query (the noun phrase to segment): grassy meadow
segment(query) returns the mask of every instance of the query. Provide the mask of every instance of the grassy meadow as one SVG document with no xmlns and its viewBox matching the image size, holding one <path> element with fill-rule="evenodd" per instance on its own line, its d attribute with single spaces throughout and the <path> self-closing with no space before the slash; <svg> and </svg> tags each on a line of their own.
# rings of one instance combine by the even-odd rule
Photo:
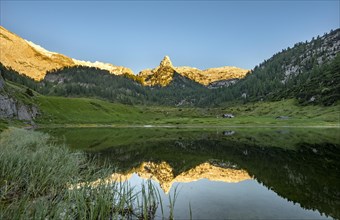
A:
<svg viewBox="0 0 340 220">
<path fill-rule="evenodd" d="M 41 115 L 36 122 L 42 126 L 65 125 L 71 125 L 75 126 L 80 125 L 84 126 L 99 125 L 122 125 L 126 126 L 141 125 L 156 125 L 195 126 L 339 126 L 339 114 L 340 106 L 338 105 L 328 107 L 318 106 L 301 106 L 297 104 L 295 100 L 287 100 L 275 102 L 262 102 L 216 108 L 165 107 L 163 106 L 132 106 L 113 103 L 95 99 L 81 98 L 70 98 L 39 96 L 36 101 L 41 110 Z M 230 113 L 235 115 L 235 118 L 229 119 L 222 118 L 222 113 Z M 289 118 L 284 120 L 276 119 L 277 116 L 288 116 Z"/>
</svg>

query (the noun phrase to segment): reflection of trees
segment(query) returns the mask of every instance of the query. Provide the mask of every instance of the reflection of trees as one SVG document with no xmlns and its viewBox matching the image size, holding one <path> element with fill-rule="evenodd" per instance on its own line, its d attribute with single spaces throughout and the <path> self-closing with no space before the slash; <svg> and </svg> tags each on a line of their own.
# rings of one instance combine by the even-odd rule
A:
<svg viewBox="0 0 340 220">
<path fill-rule="evenodd" d="M 315 145 L 302 143 L 294 148 L 298 150 L 290 150 L 279 148 L 274 148 L 245 144 L 243 142 L 214 140 L 179 140 L 175 141 L 165 141 L 149 143 L 142 143 L 138 144 L 113 148 L 102 153 L 100 159 L 108 158 L 114 161 L 121 168 L 123 172 L 140 165 L 142 162 L 149 161 L 158 162 L 165 161 L 171 165 L 174 175 L 176 176 L 196 166 L 212 159 L 217 159 L 221 161 L 226 161 L 237 164 L 241 168 L 245 169 L 259 181 L 269 188 L 273 190 L 281 196 L 291 201 L 300 203 L 303 208 L 310 209 L 316 209 L 321 212 L 336 218 L 340 218 L 340 190 L 338 186 L 340 185 L 339 173 L 340 165 L 338 158 L 340 158 L 340 149 L 338 145 L 325 143 Z"/>
<path fill-rule="evenodd" d="M 338 161 L 340 149 L 336 146 L 331 144 L 307 145 L 301 144 L 296 151 L 287 151 L 280 149 L 267 149 L 261 153 L 260 148 L 248 149 L 249 153 L 247 157 L 238 157 L 238 164 L 244 168 L 260 182 L 277 193 L 281 196 L 291 201 L 300 203 L 302 207 L 309 209 L 316 209 L 321 212 L 336 218 L 340 218 L 340 190 L 338 186 L 340 185 L 339 174 L 340 163 Z"/>
</svg>

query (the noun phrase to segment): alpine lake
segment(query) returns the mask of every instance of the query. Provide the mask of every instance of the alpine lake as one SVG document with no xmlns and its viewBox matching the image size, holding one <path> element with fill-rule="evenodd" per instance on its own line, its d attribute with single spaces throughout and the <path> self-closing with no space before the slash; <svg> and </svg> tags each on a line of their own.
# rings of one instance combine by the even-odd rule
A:
<svg viewBox="0 0 340 220">
<path fill-rule="evenodd" d="M 40 130 L 51 135 L 54 141 L 68 145 L 72 150 L 85 152 L 100 163 L 110 163 L 116 168 L 111 176 L 102 176 L 107 181 L 118 181 L 127 183 L 136 190 L 140 190 L 141 185 L 149 179 L 158 191 L 163 203 L 164 211 L 159 205 L 155 215 L 157 219 L 168 215 L 167 207 L 175 198 L 174 213 L 174 219 L 334 219 L 340 219 L 340 128 L 242 127 L 164 127 L 141 126 L 139 127 L 99 127 L 77 128 L 46 128 Z"/>
</svg>

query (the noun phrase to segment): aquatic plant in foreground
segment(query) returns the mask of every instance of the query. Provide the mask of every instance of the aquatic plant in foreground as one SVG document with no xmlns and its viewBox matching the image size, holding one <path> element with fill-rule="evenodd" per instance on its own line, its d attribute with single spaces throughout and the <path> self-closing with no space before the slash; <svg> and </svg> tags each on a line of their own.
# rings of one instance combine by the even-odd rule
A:
<svg viewBox="0 0 340 220">
<path fill-rule="evenodd" d="M 127 218 L 150 219 L 161 217 L 156 215 L 156 210 L 160 204 L 163 217 L 164 213 L 160 194 L 150 180 L 141 185 L 141 190 L 136 190 L 127 183 L 116 182 L 111 184 L 100 182 L 94 187 L 90 183 L 95 179 L 99 179 L 110 174 L 114 168 L 107 165 L 101 167 L 93 160 L 87 158 L 86 154 L 78 152 L 72 152 L 64 145 L 56 144 L 50 141 L 50 137 L 46 134 L 39 132 L 15 128 L 11 128 L 4 131 L 0 134 L 0 219 L 97 219 L 108 219 Z M 173 196 L 169 219 L 173 218 L 173 212 L 176 196 Z M 77 187 L 70 189 L 70 185 L 75 185 L 81 183 L 81 187 Z"/>
</svg>

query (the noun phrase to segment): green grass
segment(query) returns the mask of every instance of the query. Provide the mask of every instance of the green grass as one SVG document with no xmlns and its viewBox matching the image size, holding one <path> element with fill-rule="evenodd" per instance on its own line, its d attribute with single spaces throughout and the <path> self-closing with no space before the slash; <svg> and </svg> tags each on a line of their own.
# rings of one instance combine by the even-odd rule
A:
<svg viewBox="0 0 340 220">
<path fill-rule="evenodd" d="M 102 182 L 95 186 L 91 185 L 91 181 L 110 175 L 114 169 L 109 166 L 98 165 L 92 160 L 88 159 L 84 153 L 72 152 L 65 146 L 51 143 L 47 134 L 15 128 L 11 128 L 4 131 L 0 134 L 0 219 L 107 219 L 128 218 L 134 216 L 139 219 L 147 219 L 154 214 L 160 201 L 155 190 L 150 190 L 154 186 L 148 186 L 148 191 L 136 192 L 128 185 L 115 183 L 109 185 Z M 81 187 L 70 187 L 82 183 Z M 145 213 L 145 209 L 150 210 Z"/>
<path fill-rule="evenodd" d="M 104 124 L 119 123 L 125 123 L 135 120 L 139 117 L 141 117 L 141 115 L 136 108 L 119 104 L 115 104 L 99 100 L 83 98 L 70 98 L 52 97 L 40 96 L 38 100 L 38 104 L 43 112 L 43 115 L 37 121 L 44 124 L 49 123 L 61 124 L 68 123 L 89 123 L 87 124 L 96 123 Z"/>
<path fill-rule="evenodd" d="M 0 119 L 0 133 L 10 127 L 19 127 L 17 128 L 22 127 L 20 128 L 25 127 L 29 127 L 30 125 L 22 121 L 15 119 Z"/>
<path fill-rule="evenodd" d="M 0 119 L 0 132 L 1 132 L 6 129 L 8 128 L 8 124 L 6 120 Z"/>
<path fill-rule="evenodd" d="M 339 118 L 340 106 L 338 105 L 328 107 L 318 106 L 298 106 L 294 100 L 289 100 L 274 102 L 261 102 L 223 108 L 206 108 L 208 109 L 191 108 L 133 106 L 111 103 L 95 99 L 81 98 L 71 98 L 38 96 L 37 101 L 42 113 L 37 122 L 43 126 L 64 125 L 79 125 L 83 126 L 104 125 L 121 125 L 125 126 L 142 125 L 148 124 L 153 125 L 194 126 L 299 126 L 339 126 Z M 220 116 L 224 113 L 233 113 L 236 117 L 232 119 L 225 119 Z M 288 120 L 279 120 L 275 118 L 278 116 L 289 116 Z"/>
<path fill-rule="evenodd" d="M 5 89 L 10 95 L 10 96 L 23 103 L 29 105 L 35 104 L 36 100 L 36 97 L 40 95 L 40 94 L 36 92 L 31 90 L 34 96 L 32 97 L 26 93 L 27 87 L 24 86 L 20 84 L 15 83 L 10 81 L 6 81 L 6 89 Z"/>
</svg>

